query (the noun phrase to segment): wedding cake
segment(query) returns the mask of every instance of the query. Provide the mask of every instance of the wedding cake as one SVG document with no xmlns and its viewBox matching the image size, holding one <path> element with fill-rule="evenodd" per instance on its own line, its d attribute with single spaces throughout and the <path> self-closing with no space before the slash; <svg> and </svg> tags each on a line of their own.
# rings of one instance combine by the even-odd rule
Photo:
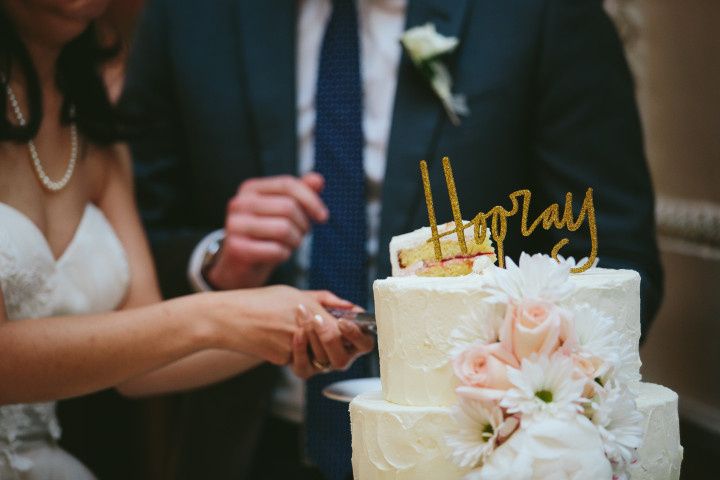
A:
<svg viewBox="0 0 720 480">
<path fill-rule="evenodd" d="M 407 479 L 545 480 L 550 479 L 597 480 L 678 480 L 683 451 L 680 445 L 676 394 L 663 386 L 640 382 L 640 277 L 636 271 L 592 268 L 582 273 L 571 273 L 575 261 L 523 254 L 517 264 L 506 258 L 504 269 L 478 259 L 489 255 L 486 243 L 471 250 L 472 269 L 466 260 L 424 264 L 417 240 L 430 238 L 426 229 L 393 239 L 391 246 L 393 276 L 373 283 L 383 393 L 359 395 L 350 405 L 354 480 Z M 445 264 L 449 275 L 469 271 L 462 276 L 441 276 Z"/>
</svg>

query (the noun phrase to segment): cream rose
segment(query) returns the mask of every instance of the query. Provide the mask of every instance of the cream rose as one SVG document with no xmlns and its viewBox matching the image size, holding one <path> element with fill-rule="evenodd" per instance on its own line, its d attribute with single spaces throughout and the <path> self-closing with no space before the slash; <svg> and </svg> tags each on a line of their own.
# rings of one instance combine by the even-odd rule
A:
<svg viewBox="0 0 720 480">
<path fill-rule="evenodd" d="M 519 368 L 519 361 L 499 343 L 487 344 L 476 342 L 467 348 L 453 360 L 453 367 L 456 375 L 464 385 L 474 387 L 498 390 L 505 390 L 512 387 L 507 375 L 507 367 Z"/>
<path fill-rule="evenodd" d="M 421 26 L 417 26 L 407 30 L 401 37 L 401 41 L 409 53 L 412 60 L 417 64 L 427 61 L 437 56 L 451 52 L 458 46 L 458 39 L 454 37 L 447 37 L 437 32 L 435 25 L 430 23 Z"/>
<path fill-rule="evenodd" d="M 451 121 L 455 126 L 460 124 L 459 116 L 470 114 L 464 95 L 452 94 L 452 77 L 447 67 L 440 61 L 440 57 L 451 52 L 457 47 L 459 42 L 456 37 L 447 37 L 437 32 L 435 25 L 431 23 L 408 29 L 401 37 L 401 42 L 413 62 L 418 68 L 420 72 L 428 81 L 433 90 L 441 101 Z"/>
<path fill-rule="evenodd" d="M 566 311 L 553 303 L 540 300 L 522 299 L 508 304 L 505 321 L 500 331 L 500 342 L 519 359 L 526 358 L 533 354 L 544 355 L 551 355 L 562 345 L 562 341 L 567 336 L 568 323 Z"/>
</svg>

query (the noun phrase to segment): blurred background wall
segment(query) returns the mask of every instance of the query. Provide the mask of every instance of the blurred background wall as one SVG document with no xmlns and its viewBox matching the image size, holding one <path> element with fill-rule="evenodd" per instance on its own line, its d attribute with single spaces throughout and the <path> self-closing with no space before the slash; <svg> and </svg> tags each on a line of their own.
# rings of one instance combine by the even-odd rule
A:
<svg viewBox="0 0 720 480">
<path fill-rule="evenodd" d="M 647 151 L 658 197 L 658 217 L 659 235 L 666 278 L 664 304 L 641 352 L 644 364 L 643 375 L 646 380 L 666 385 L 680 393 L 681 431 L 685 450 L 682 480 L 720 479 L 720 380 L 720 0 L 608 0 L 607 5 L 623 37 L 637 84 L 637 92 L 644 124 Z"/>
</svg>

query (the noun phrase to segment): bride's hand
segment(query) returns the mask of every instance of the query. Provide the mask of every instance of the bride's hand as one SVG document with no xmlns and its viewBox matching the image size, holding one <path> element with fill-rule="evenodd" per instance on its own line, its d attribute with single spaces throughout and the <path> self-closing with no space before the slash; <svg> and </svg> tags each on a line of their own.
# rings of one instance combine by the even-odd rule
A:
<svg viewBox="0 0 720 480">
<path fill-rule="evenodd" d="M 296 311 L 298 323 L 303 329 L 296 332 L 293 338 L 293 371 L 299 377 L 305 379 L 319 373 L 325 373 L 332 370 L 346 370 L 360 356 L 371 351 L 375 345 L 372 337 L 363 333 L 358 326 L 344 319 L 339 320 L 331 316 L 313 312 L 303 305 L 299 305 Z M 335 308 L 358 308 L 326 292 L 318 292 L 322 295 L 319 299 L 324 307 Z M 344 303 L 339 305 L 336 300 Z"/>
<path fill-rule="evenodd" d="M 290 362 L 293 349 L 293 336 L 300 328 L 296 320 L 296 310 L 298 305 L 302 305 L 309 311 L 329 319 L 334 320 L 323 308 L 323 301 L 328 307 L 341 308 L 350 308 L 354 305 L 326 292 L 305 292 L 289 286 L 269 286 L 263 288 L 209 293 L 211 301 L 209 307 L 213 312 L 218 348 L 237 351 L 252 355 L 277 365 L 284 365 Z"/>
</svg>

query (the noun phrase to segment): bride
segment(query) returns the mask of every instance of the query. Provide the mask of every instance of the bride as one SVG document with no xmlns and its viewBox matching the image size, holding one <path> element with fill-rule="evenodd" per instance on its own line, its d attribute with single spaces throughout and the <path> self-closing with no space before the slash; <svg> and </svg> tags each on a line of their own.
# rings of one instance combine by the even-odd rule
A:
<svg viewBox="0 0 720 480">
<path fill-rule="evenodd" d="M 331 367 L 317 359 L 332 359 L 332 368 L 343 368 L 372 348 L 372 340 L 351 323 L 341 325 L 324 308 L 350 308 L 354 306 L 328 292 L 304 292 L 285 286 L 191 295 L 162 303 L 149 250 L 134 203 L 130 163 L 125 149 L 112 145 L 121 137 L 122 123 L 108 100 L 98 70 L 108 53 L 100 47 L 92 21 L 106 8 L 107 0 L 52 2 L 45 0 L 0 0 L 0 261 L 0 478 L 76 480 L 93 479 L 92 473 L 54 443 L 61 433 L 54 412 L 54 400 L 81 395 L 113 386 L 126 395 L 144 395 L 198 387 L 233 376 L 266 361 L 278 364 L 292 363 L 295 373 L 304 378 Z"/>
</svg>

